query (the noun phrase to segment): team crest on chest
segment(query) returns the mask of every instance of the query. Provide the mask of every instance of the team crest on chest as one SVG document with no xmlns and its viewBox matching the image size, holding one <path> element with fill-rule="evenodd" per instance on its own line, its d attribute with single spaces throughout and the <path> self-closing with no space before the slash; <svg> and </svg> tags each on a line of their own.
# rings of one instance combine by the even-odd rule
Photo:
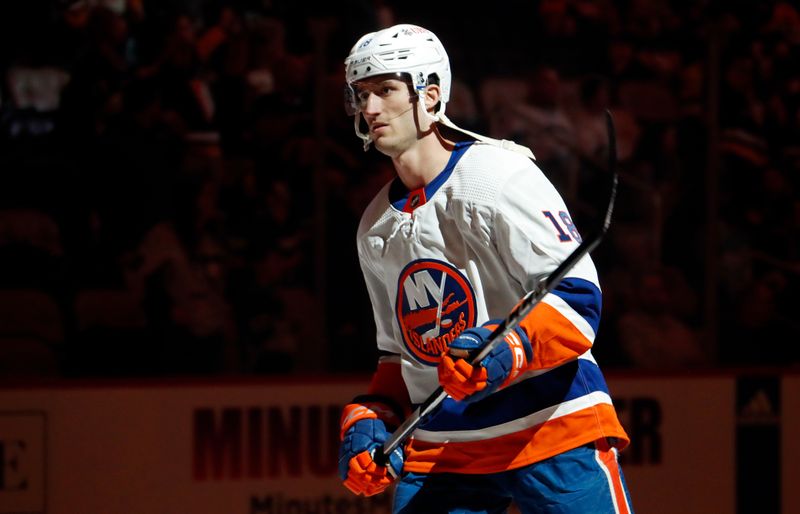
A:
<svg viewBox="0 0 800 514">
<path fill-rule="evenodd" d="M 430 259 L 415 260 L 405 267 L 399 276 L 396 303 L 396 313 L 405 346 L 414 357 L 421 363 L 433 366 L 438 364 L 442 352 L 446 350 L 450 342 L 467 328 L 474 326 L 475 320 L 475 296 L 470 284 L 460 271 L 446 262 Z"/>
</svg>

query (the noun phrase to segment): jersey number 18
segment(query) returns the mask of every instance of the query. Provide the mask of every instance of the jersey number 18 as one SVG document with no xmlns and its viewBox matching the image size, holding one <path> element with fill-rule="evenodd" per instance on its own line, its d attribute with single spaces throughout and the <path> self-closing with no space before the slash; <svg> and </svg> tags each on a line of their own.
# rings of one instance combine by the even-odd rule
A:
<svg viewBox="0 0 800 514">
<path fill-rule="evenodd" d="M 542 211 L 545 217 L 547 217 L 553 225 L 558 233 L 558 239 L 562 242 L 567 242 L 574 239 L 576 242 L 581 243 L 582 239 L 569 214 L 565 211 L 558 211 L 558 220 L 551 211 Z M 558 222 L 560 218 L 561 223 Z"/>
</svg>

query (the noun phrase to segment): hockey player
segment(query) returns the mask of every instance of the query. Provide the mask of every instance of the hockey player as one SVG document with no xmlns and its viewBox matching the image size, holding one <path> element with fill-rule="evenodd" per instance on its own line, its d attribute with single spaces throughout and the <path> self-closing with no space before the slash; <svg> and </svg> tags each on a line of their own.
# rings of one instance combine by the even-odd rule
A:
<svg viewBox="0 0 800 514">
<path fill-rule="evenodd" d="M 503 342 L 475 367 L 462 358 L 473 348 L 481 347 L 494 326 L 582 241 L 559 194 L 536 165 L 528 148 L 463 131 L 444 115 L 452 84 L 448 57 L 437 36 L 422 27 L 404 24 L 361 36 L 346 59 L 347 104 L 365 149 L 371 144 L 393 161 L 397 175 L 365 208 L 357 234 L 358 255 L 374 312 L 380 357 L 368 391 L 343 408 L 339 468 L 345 487 L 366 497 L 382 492 L 396 479 L 394 513 L 504 513 L 512 502 L 524 513 L 631 513 L 630 498 L 616 456 L 630 442 L 616 415 L 604 378 L 590 351 L 600 320 L 601 294 L 594 265 L 588 256 L 579 261 L 552 294 L 547 295 Z M 422 422 L 406 443 L 388 456 L 386 467 L 375 464 L 373 454 L 416 405 L 424 401 L 440 384 L 448 394 L 436 413 Z M 454 143 L 445 136 L 439 124 L 469 134 L 476 141 Z"/>
</svg>

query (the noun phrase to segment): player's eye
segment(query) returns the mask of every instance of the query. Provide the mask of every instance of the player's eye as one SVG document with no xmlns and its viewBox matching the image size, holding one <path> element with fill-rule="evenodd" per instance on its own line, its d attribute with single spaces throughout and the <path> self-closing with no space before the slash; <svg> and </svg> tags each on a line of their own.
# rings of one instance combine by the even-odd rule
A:
<svg viewBox="0 0 800 514">
<path fill-rule="evenodd" d="M 386 98 L 391 95 L 396 91 L 396 88 L 391 85 L 382 85 L 384 84 L 371 87 L 361 87 L 355 92 L 359 102 L 362 106 L 368 101 L 370 95 L 374 94 L 381 98 Z"/>
<path fill-rule="evenodd" d="M 368 99 L 371 93 L 371 91 L 367 89 L 359 89 L 357 92 L 357 97 L 362 104 L 365 103 Z"/>
<path fill-rule="evenodd" d="M 390 85 L 379 85 L 372 87 L 364 87 L 359 89 L 357 93 L 358 97 L 362 102 L 367 100 L 371 94 L 383 97 L 387 96 L 393 92 L 396 89 Z"/>
</svg>

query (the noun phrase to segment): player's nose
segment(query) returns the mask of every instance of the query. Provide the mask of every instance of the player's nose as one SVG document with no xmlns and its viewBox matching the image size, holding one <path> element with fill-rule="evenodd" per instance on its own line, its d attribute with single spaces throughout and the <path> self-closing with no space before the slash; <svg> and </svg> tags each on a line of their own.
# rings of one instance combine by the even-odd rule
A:
<svg viewBox="0 0 800 514">
<path fill-rule="evenodd" d="M 381 108 L 382 104 L 381 98 L 377 95 L 371 92 L 363 101 L 362 107 L 362 111 L 366 114 L 375 114 L 379 113 Z"/>
</svg>

